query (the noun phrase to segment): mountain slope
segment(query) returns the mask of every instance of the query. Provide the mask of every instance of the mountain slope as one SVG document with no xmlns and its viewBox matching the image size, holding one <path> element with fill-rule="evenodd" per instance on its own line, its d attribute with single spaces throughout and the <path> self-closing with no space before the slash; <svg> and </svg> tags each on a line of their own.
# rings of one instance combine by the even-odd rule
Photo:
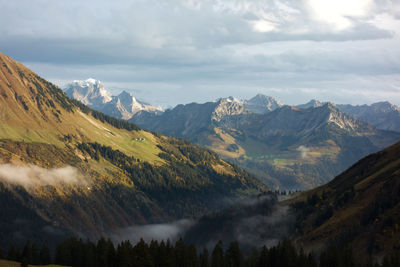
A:
<svg viewBox="0 0 400 267">
<path fill-rule="evenodd" d="M 264 114 L 255 114 L 236 107 L 241 107 L 240 103 L 219 101 L 202 104 L 181 105 L 159 116 L 144 116 L 140 113 L 131 120 L 145 128 L 171 136 L 183 137 L 214 151 L 224 158 L 234 162 L 251 172 L 271 186 L 283 189 L 306 189 L 320 185 L 328 181 L 362 157 L 392 144 L 400 139 L 400 134 L 378 130 L 374 127 L 341 112 L 330 103 L 316 108 L 300 109 L 295 107 L 285 106 Z M 218 112 L 222 110 L 230 112 Z"/>
<path fill-rule="evenodd" d="M 362 159 L 329 183 L 316 189 L 304 193 L 295 200 L 293 205 L 298 212 L 298 231 L 302 234 L 298 241 L 310 248 L 316 248 L 325 245 L 329 242 L 336 242 L 340 245 L 347 244 L 359 255 L 373 254 L 377 255 L 386 254 L 400 247 L 400 231 L 398 223 L 400 219 L 400 142 L 384 150 L 368 156 Z"/>
<path fill-rule="evenodd" d="M 135 113 L 142 111 L 153 113 L 158 113 L 163 112 L 162 107 L 155 107 L 149 104 L 140 101 L 135 98 L 132 93 L 129 93 L 125 91 L 121 92 L 118 96 L 112 96 L 103 86 L 100 81 L 91 78 L 84 81 L 74 81 L 66 86 L 65 91 L 69 97 L 79 101 L 88 106 L 96 110 L 117 118 L 126 120 L 131 118 Z"/>
<path fill-rule="evenodd" d="M 47 239 L 52 240 L 71 234 L 92 238 L 96 238 L 118 228 L 138 224 L 169 221 L 186 217 L 197 217 L 211 210 L 217 209 L 223 204 L 220 199 L 233 198 L 266 190 L 255 178 L 238 168 L 219 159 L 217 155 L 182 140 L 149 133 L 125 121 L 121 121 L 90 109 L 79 102 L 68 98 L 60 89 L 41 78 L 21 64 L 0 53 L 0 206 L 8 208 L 1 211 L 0 222 L 0 235 L 5 244 L 12 241 L 18 242 L 28 238 L 39 240 Z"/>
<path fill-rule="evenodd" d="M 375 126 L 379 129 L 389 130 L 394 131 L 400 132 L 400 108 L 388 102 L 379 102 L 369 105 L 362 105 L 358 106 L 348 105 L 337 105 L 338 108 L 345 113 L 352 115 L 370 124 Z"/>
</svg>

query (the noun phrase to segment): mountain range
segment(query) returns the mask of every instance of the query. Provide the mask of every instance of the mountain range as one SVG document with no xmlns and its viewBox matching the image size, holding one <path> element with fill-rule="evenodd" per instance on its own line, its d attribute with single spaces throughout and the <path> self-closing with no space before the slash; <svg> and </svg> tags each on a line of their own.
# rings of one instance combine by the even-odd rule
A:
<svg viewBox="0 0 400 267">
<path fill-rule="evenodd" d="M 202 104 L 179 105 L 175 108 L 167 111 L 160 115 L 152 115 L 144 113 L 139 113 L 130 120 L 144 128 L 171 136 L 182 137 L 216 152 L 222 157 L 243 167 L 274 188 L 295 190 L 311 188 L 322 184 L 328 181 L 362 157 L 392 144 L 400 139 L 400 133 L 389 131 L 381 130 L 354 117 L 341 112 L 336 106 L 328 103 L 318 107 L 305 109 L 289 106 L 283 106 L 262 114 L 250 112 L 240 101 L 233 101 L 229 98 Z"/>
<path fill-rule="evenodd" d="M 152 105 L 136 99 L 132 93 L 123 90 L 119 95 L 113 96 L 104 87 L 101 82 L 92 78 L 82 81 L 74 81 L 65 86 L 64 90 L 68 96 L 81 102 L 96 110 L 115 117 L 126 120 L 131 119 L 136 113 L 139 120 L 141 116 L 148 116 L 149 114 L 142 115 L 149 112 L 152 115 L 160 115 L 165 111 L 160 107 L 156 107 Z M 351 115 L 374 126 L 378 129 L 400 132 L 400 107 L 387 102 L 379 102 L 369 105 L 331 104 L 346 114 Z M 241 107 L 240 110 L 229 115 L 233 115 L 239 112 L 246 113 L 265 114 L 286 105 L 272 97 L 261 94 L 259 94 L 248 100 L 241 100 L 234 97 L 222 98 L 215 101 L 224 100 L 230 101 Z M 320 107 L 328 103 L 313 99 L 306 103 L 297 105 L 295 107 L 303 109 Z"/>
<path fill-rule="evenodd" d="M 144 111 L 152 113 L 159 113 L 163 111 L 161 107 L 156 107 L 138 100 L 134 97 L 132 93 L 125 91 L 116 96 L 112 96 L 104 87 L 100 81 L 90 78 L 81 82 L 77 80 L 70 83 L 65 87 L 66 94 L 71 98 L 75 99 L 96 110 L 117 118 L 127 120 L 131 118 L 135 114 L 140 111 Z"/>
<path fill-rule="evenodd" d="M 400 124 L 400 114 L 397 106 L 384 102 L 361 106 L 339 105 L 312 100 L 304 105 L 288 106 L 269 96 L 259 94 L 248 100 L 241 100 L 234 97 L 222 98 L 202 104 L 194 103 L 177 106 L 164 112 L 160 110 L 156 112 L 142 109 L 132 114 L 130 121 L 146 129 L 170 136 L 181 137 L 214 151 L 224 158 L 235 163 L 256 175 L 260 179 L 274 188 L 295 190 L 315 187 L 328 181 L 362 157 L 392 144 L 400 139 L 400 134 L 395 132 Z M 106 109 L 100 105 L 98 110 L 111 115 L 117 113 Z"/>
<path fill-rule="evenodd" d="M 374 126 L 379 129 L 400 132 L 400 108 L 386 101 L 384 102 L 380 102 L 374 103 L 370 105 L 361 105 L 339 104 L 335 105 L 338 109 L 345 113 L 353 116 Z M 313 108 L 323 106 L 321 105 L 327 104 L 314 99 L 305 104 L 295 106 L 301 108 Z"/>
<path fill-rule="evenodd" d="M 0 53 L 0 207 L 0 236 L 3 244 L 19 244 L 27 239 L 39 242 L 45 241 L 49 244 L 70 235 L 95 239 L 103 235 L 108 236 L 113 230 L 140 224 L 166 222 L 184 218 L 195 218 L 223 206 L 228 200 L 259 193 L 268 189 L 250 174 L 218 157 L 215 153 L 198 147 L 184 140 L 150 133 L 133 124 L 109 116 L 91 109 L 80 102 L 67 97 L 62 90 L 42 78 L 21 64 Z M 99 96 L 109 100 L 109 95 L 98 89 Z M 87 100 L 95 102 L 88 96 Z M 89 81 L 88 87 L 94 84 Z"/>
</svg>

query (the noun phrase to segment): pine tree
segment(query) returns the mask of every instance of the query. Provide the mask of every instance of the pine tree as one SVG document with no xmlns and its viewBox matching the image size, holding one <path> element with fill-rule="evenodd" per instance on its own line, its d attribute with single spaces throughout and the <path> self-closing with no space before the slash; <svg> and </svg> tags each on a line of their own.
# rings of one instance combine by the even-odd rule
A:
<svg viewBox="0 0 400 267">
<path fill-rule="evenodd" d="M 145 243 L 143 239 L 140 239 L 140 240 L 135 246 L 133 249 L 134 260 L 134 264 L 135 266 L 148 267 L 153 267 L 153 264 L 151 256 L 148 245 Z"/>
<path fill-rule="evenodd" d="M 175 251 L 175 261 L 176 267 L 186 267 L 186 256 L 185 245 L 182 239 L 180 237 L 180 239 L 176 241 L 174 249 Z"/>
<path fill-rule="evenodd" d="M 117 256 L 118 266 L 122 267 L 126 267 L 133 266 L 133 260 L 131 259 L 131 255 L 133 252 L 133 248 L 130 242 L 131 241 L 124 241 L 119 244 L 117 248 Z"/>
<path fill-rule="evenodd" d="M 49 247 L 48 248 L 47 243 L 43 243 L 40 252 L 40 264 L 45 265 L 47 265 L 51 263 L 51 259 Z"/>
<path fill-rule="evenodd" d="M 17 259 L 17 253 L 15 248 L 13 244 L 12 244 L 9 249 L 7 259 L 11 261 L 16 261 Z"/>
<path fill-rule="evenodd" d="M 31 247 L 32 255 L 32 261 L 30 263 L 35 265 L 39 265 L 40 263 L 40 256 L 38 247 L 33 243 Z"/>
<path fill-rule="evenodd" d="M 21 261 L 21 262 L 20 266 L 23 267 L 28 267 L 28 261 L 24 256 Z"/>
<path fill-rule="evenodd" d="M 231 243 L 228 249 L 225 254 L 225 266 L 228 267 L 241 267 L 244 265 L 244 261 L 242 253 L 239 247 L 239 245 L 237 241 L 235 241 Z"/>
<path fill-rule="evenodd" d="M 209 253 L 207 249 L 205 247 L 203 251 L 200 255 L 200 267 L 210 267 L 209 260 Z"/>
<path fill-rule="evenodd" d="M 22 258 L 27 260 L 28 263 L 33 263 L 33 254 L 32 247 L 30 241 L 27 241 L 27 242 L 24 247 L 23 250 L 22 254 Z"/>
<path fill-rule="evenodd" d="M 224 257 L 223 246 L 222 241 L 219 241 L 216 245 L 212 253 L 211 258 L 211 267 L 224 267 Z"/>
<path fill-rule="evenodd" d="M 192 244 L 188 246 L 186 250 L 186 266 L 191 267 L 199 267 L 199 261 L 197 253 L 197 249 L 196 249 L 195 245 Z"/>
</svg>

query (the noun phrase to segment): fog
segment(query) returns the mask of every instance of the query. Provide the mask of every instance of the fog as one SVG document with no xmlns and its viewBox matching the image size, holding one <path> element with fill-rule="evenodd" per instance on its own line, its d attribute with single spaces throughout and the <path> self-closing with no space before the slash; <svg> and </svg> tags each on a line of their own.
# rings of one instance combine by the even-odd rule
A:
<svg viewBox="0 0 400 267">
<path fill-rule="evenodd" d="M 118 243 L 125 240 L 130 240 L 134 244 L 138 242 L 142 238 L 144 241 L 149 242 L 152 240 L 156 240 L 160 241 L 165 240 L 169 240 L 173 242 L 180 238 L 186 230 L 190 228 L 194 224 L 194 220 L 182 219 L 174 222 L 161 224 L 153 224 L 133 226 L 117 230 L 110 235 L 111 240 L 115 243 Z"/>
<path fill-rule="evenodd" d="M 274 194 L 270 193 L 260 196 L 238 201 L 228 208 L 212 215 L 205 216 L 196 222 L 185 234 L 185 241 L 196 244 L 199 249 L 206 248 L 211 250 L 220 239 L 226 247 L 232 242 L 237 240 L 243 249 L 249 251 L 253 248 L 258 248 L 264 245 L 269 247 L 275 245 L 285 237 L 289 235 L 293 229 L 294 221 L 294 217 L 290 212 L 288 206 L 281 205 Z"/>
<path fill-rule="evenodd" d="M 59 168 L 47 169 L 32 165 L 19 166 L 10 164 L 0 164 L 0 181 L 10 184 L 24 186 L 22 187 L 29 188 L 35 186 L 39 186 L 67 184 L 71 185 L 74 184 L 83 184 L 84 180 L 82 176 L 76 168 L 69 166 Z"/>
<path fill-rule="evenodd" d="M 186 243 L 192 243 L 196 245 L 199 251 L 206 247 L 210 252 L 220 239 L 226 248 L 232 242 L 237 240 L 245 253 L 249 253 L 252 248 L 259 248 L 264 245 L 270 247 L 276 245 L 285 237 L 290 236 L 294 223 L 294 217 L 291 213 L 288 206 L 278 203 L 277 197 L 272 192 L 255 197 L 251 197 L 246 199 L 237 200 L 228 207 L 216 213 L 203 216 L 196 221 L 186 219 L 164 224 L 154 224 L 129 227 L 115 231 L 109 236 L 115 244 L 128 239 L 134 244 L 142 238 L 147 242 L 153 240 L 164 241 L 169 240 L 174 243 L 178 238 L 182 237 Z"/>
</svg>

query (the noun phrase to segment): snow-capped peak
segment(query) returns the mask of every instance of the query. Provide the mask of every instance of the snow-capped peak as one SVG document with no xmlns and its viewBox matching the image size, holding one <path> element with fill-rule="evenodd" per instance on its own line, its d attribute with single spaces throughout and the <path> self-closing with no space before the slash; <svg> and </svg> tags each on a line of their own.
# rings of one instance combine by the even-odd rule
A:
<svg viewBox="0 0 400 267">
<path fill-rule="evenodd" d="M 75 80 L 71 83 L 66 86 L 66 93 L 71 97 L 78 100 L 87 105 L 97 105 L 107 103 L 112 100 L 112 96 L 104 87 L 101 82 L 92 78 L 85 80 Z"/>
<path fill-rule="evenodd" d="M 95 84 L 99 82 L 98 80 L 91 78 L 90 78 L 85 81 L 88 83 Z"/>
<path fill-rule="evenodd" d="M 93 108 L 109 115 L 124 119 L 130 119 L 135 114 L 140 111 L 145 111 L 157 113 L 163 112 L 162 107 L 155 107 L 149 104 L 144 103 L 138 100 L 134 97 L 133 93 L 125 90 L 116 96 L 112 96 L 104 87 L 100 81 L 92 78 L 85 80 L 76 80 L 66 86 L 65 90 L 68 96 L 77 100 Z"/>
</svg>

